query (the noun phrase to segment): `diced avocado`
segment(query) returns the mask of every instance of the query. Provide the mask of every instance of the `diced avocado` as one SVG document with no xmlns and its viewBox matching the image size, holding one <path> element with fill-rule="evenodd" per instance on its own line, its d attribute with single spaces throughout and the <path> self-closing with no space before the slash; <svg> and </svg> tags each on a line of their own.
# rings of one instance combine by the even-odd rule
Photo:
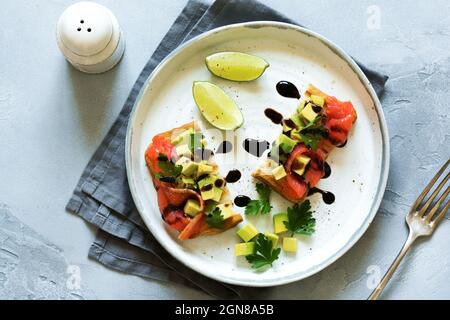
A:
<svg viewBox="0 0 450 320">
<path fill-rule="evenodd" d="M 188 185 L 195 185 L 195 182 L 193 178 L 190 178 L 188 177 L 183 176 L 181 177 L 183 184 Z"/>
<path fill-rule="evenodd" d="M 217 207 L 221 210 L 224 221 L 225 220 L 230 217 L 238 214 L 237 212 L 233 211 L 233 207 L 231 203 L 230 202 L 226 202 L 228 203 L 225 203 L 217 205 Z"/>
<path fill-rule="evenodd" d="M 288 153 L 290 153 L 293 149 L 297 143 L 298 142 L 294 140 L 283 134 L 281 134 L 277 140 L 277 143 L 283 151 L 283 152 Z"/>
<path fill-rule="evenodd" d="M 278 166 L 272 170 L 272 175 L 274 176 L 275 180 L 279 180 L 284 177 L 286 176 L 286 172 L 283 165 L 280 165 Z"/>
<path fill-rule="evenodd" d="M 252 224 L 249 223 L 237 231 L 237 235 L 244 241 L 247 242 L 254 238 L 259 232 L 258 231 Z"/>
<path fill-rule="evenodd" d="M 304 174 L 306 167 L 310 161 L 311 160 L 308 156 L 304 155 L 299 155 L 301 156 L 296 157 L 292 166 L 293 171 L 299 175 L 301 176 Z"/>
<path fill-rule="evenodd" d="M 319 105 L 317 106 L 323 107 L 325 102 L 325 101 L 324 97 L 315 95 L 311 95 L 310 98 L 314 104 Z"/>
<path fill-rule="evenodd" d="M 190 134 L 194 133 L 194 132 L 193 128 L 189 128 L 188 130 L 183 131 L 179 134 L 173 137 L 172 136 L 171 142 L 173 145 L 177 145 L 183 142 L 186 143 L 189 141 Z"/>
<path fill-rule="evenodd" d="M 314 120 L 318 115 L 313 109 L 311 104 L 309 102 L 301 112 L 300 115 L 305 119 L 310 122 Z"/>
<path fill-rule="evenodd" d="M 212 173 L 214 168 L 213 167 L 213 166 L 202 163 L 200 163 L 198 164 L 197 177 L 199 177 L 205 174 Z"/>
<path fill-rule="evenodd" d="M 291 130 L 292 130 L 292 128 L 288 126 L 285 122 L 286 121 L 282 121 L 282 126 L 283 132 L 287 132 Z"/>
<path fill-rule="evenodd" d="M 198 167 L 197 163 L 191 161 L 184 165 L 183 164 L 182 174 L 188 176 L 193 176 L 196 174 Z"/>
<path fill-rule="evenodd" d="M 210 185 L 209 184 L 213 185 L 215 181 L 218 178 L 214 175 L 209 175 L 202 179 L 203 180 L 198 181 L 198 185 L 200 189 L 206 185 Z"/>
<path fill-rule="evenodd" d="M 235 244 L 235 256 L 246 256 L 254 253 L 255 251 L 255 242 L 244 242 L 246 243 L 241 243 Z"/>
<path fill-rule="evenodd" d="M 207 186 L 202 187 L 206 189 L 207 187 L 207 190 L 204 190 L 200 189 L 201 196 L 203 200 L 210 200 L 214 199 L 215 193 L 214 188 L 211 184 L 211 188 L 208 188 L 209 185 L 205 185 Z"/>
<path fill-rule="evenodd" d="M 207 147 L 207 140 L 204 138 L 203 137 L 200 141 L 201 145 L 205 148 Z"/>
<path fill-rule="evenodd" d="M 297 114 L 293 114 L 295 115 L 292 115 L 290 119 L 292 120 L 297 127 L 302 127 L 303 125 L 299 115 Z"/>
<path fill-rule="evenodd" d="M 297 239 L 293 237 L 284 237 L 282 246 L 284 251 L 287 252 L 296 252 L 297 250 Z"/>
<path fill-rule="evenodd" d="M 278 235 L 277 235 L 273 233 L 265 233 L 265 235 L 271 242 L 272 240 L 273 246 L 273 248 L 276 248 L 278 244 L 278 239 L 279 239 Z"/>
<path fill-rule="evenodd" d="M 200 211 L 200 205 L 198 201 L 191 199 L 189 199 L 186 203 L 184 207 L 184 213 L 190 216 L 193 217 Z"/>
<path fill-rule="evenodd" d="M 175 163 L 175 165 L 178 165 L 183 166 L 189 163 L 190 161 L 191 163 L 191 159 L 185 156 L 183 156 L 179 158 Z"/>
<path fill-rule="evenodd" d="M 280 213 L 273 216 L 274 226 L 274 233 L 278 234 L 288 230 L 287 229 L 285 225 L 284 222 L 284 221 L 288 222 L 288 218 L 287 213 Z"/>
<path fill-rule="evenodd" d="M 187 144 L 181 144 L 176 147 L 176 151 L 177 155 L 182 156 L 186 156 L 190 157 L 191 153 L 191 152 Z"/>
<path fill-rule="evenodd" d="M 214 197 L 211 199 L 217 202 L 219 202 L 222 196 L 223 190 L 224 189 L 218 188 L 214 186 L 213 188 L 214 192 Z"/>
<path fill-rule="evenodd" d="M 297 141 L 301 141 L 301 138 L 300 134 L 298 130 L 292 130 L 290 133 L 291 138 Z"/>
<path fill-rule="evenodd" d="M 298 111 L 299 115 L 305 106 L 306 102 L 306 100 L 302 100 L 297 108 L 297 113 Z"/>
</svg>

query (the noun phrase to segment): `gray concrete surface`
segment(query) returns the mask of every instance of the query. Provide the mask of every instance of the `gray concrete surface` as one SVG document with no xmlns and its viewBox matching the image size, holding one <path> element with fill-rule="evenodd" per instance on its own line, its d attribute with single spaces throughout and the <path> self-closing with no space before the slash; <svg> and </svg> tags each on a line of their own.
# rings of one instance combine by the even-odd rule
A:
<svg viewBox="0 0 450 320">
<path fill-rule="evenodd" d="M 28 298 L 97 299 L 117 298 L 140 299 L 207 298 L 203 293 L 175 285 L 146 280 L 112 271 L 87 259 L 87 251 L 94 237 L 94 230 L 79 218 L 65 212 L 64 207 L 86 163 L 117 115 L 141 69 L 185 3 L 181 1 L 134 0 L 126 1 L 98 0 L 117 15 L 126 35 L 127 49 L 123 60 L 117 68 L 103 75 L 87 76 L 72 69 L 59 53 L 55 40 L 55 22 L 70 0 L 0 0 L 0 299 Z M 382 101 L 389 127 L 392 152 L 390 177 L 382 206 L 373 224 L 361 240 L 342 258 L 322 272 L 301 282 L 279 287 L 267 293 L 267 298 L 309 299 L 365 299 L 370 292 L 368 285 L 377 271 L 384 272 L 402 245 L 407 233 L 404 221 L 405 212 L 436 169 L 449 158 L 450 126 L 449 111 L 450 89 L 450 2 L 445 0 L 409 1 L 269 0 L 264 2 L 334 41 L 361 61 L 388 74 L 390 78 Z M 448 216 L 433 237 L 419 242 L 409 254 L 382 297 L 390 299 L 450 299 L 450 224 Z M 71 277 L 80 272 L 80 287 Z M 375 23 L 378 11 L 380 24 Z"/>
</svg>

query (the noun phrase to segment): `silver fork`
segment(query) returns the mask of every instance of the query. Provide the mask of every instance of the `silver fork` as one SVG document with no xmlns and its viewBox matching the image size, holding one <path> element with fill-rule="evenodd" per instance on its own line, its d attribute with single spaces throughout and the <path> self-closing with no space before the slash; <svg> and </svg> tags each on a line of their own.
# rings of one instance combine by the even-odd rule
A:
<svg viewBox="0 0 450 320">
<path fill-rule="evenodd" d="M 381 293 L 396 270 L 403 258 L 417 238 L 421 236 L 428 236 L 432 234 L 443 217 L 450 207 L 450 201 L 447 202 L 440 211 L 438 211 L 448 195 L 450 191 L 450 186 L 446 189 L 432 207 L 429 209 L 434 200 L 446 184 L 450 176 L 450 171 L 439 184 L 428 199 L 424 203 L 421 207 L 419 207 L 424 200 L 426 196 L 439 179 L 441 175 L 445 172 L 450 162 L 450 158 L 433 178 L 419 196 L 412 206 L 411 210 L 406 217 L 406 221 L 409 227 L 409 235 L 402 249 L 378 285 L 369 297 L 368 300 L 374 300 L 378 299 Z"/>
</svg>

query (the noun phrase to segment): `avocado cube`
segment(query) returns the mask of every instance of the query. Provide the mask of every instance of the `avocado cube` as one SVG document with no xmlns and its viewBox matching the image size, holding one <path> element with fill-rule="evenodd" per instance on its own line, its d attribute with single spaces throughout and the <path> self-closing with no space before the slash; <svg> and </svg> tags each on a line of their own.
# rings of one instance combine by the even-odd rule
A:
<svg viewBox="0 0 450 320">
<path fill-rule="evenodd" d="M 301 176 L 304 174 L 306 167 L 310 161 L 311 160 L 310 157 L 309 157 L 305 155 L 301 155 L 295 158 L 292 168 L 294 172 Z"/>
<path fill-rule="evenodd" d="M 235 256 L 246 256 L 254 253 L 255 251 L 255 243 L 253 242 L 244 242 L 246 243 L 241 243 L 235 244 Z"/>
<path fill-rule="evenodd" d="M 175 165 L 183 166 L 189 163 L 190 161 L 191 163 L 191 159 L 185 156 L 183 156 L 179 158 L 175 163 Z"/>
<path fill-rule="evenodd" d="M 315 95 L 311 95 L 310 98 L 311 100 L 314 104 L 319 106 L 322 107 L 324 106 L 325 101 L 324 97 Z"/>
<path fill-rule="evenodd" d="M 190 216 L 193 217 L 200 211 L 200 205 L 198 201 L 191 199 L 189 199 L 186 203 L 184 207 L 184 213 Z"/>
<path fill-rule="evenodd" d="M 197 163 L 191 161 L 184 165 L 183 164 L 182 173 L 183 175 L 190 176 L 194 176 L 197 171 L 198 167 Z"/>
<path fill-rule="evenodd" d="M 310 122 L 311 122 L 319 115 L 313 109 L 311 104 L 309 102 L 305 107 L 300 113 L 303 118 Z"/>
<path fill-rule="evenodd" d="M 300 134 L 298 130 L 293 130 L 290 132 L 290 136 L 293 140 L 300 141 L 302 140 Z"/>
<path fill-rule="evenodd" d="M 306 102 L 306 100 L 302 100 L 297 108 L 297 113 L 298 111 L 299 115 L 305 106 Z"/>
<path fill-rule="evenodd" d="M 181 178 L 183 183 L 183 184 L 188 185 L 195 185 L 195 183 L 194 179 L 187 177 L 182 176 Z"/>
<path fill-rule="evenodd" d="M 278 244 L 278 239 L 279 239 L 278 235 L 277 235 L 273 233 L 265 233 L 265 235 L 271 242 L 272 240 L 273 246 L 273 248 L 276 248 Z"/>
<path fill-rule="evenodd" d="M 272 170 L 272 175 L 274 176 L 275 180 L 279 180 L 287 175 L 283 165 L 280 165 L 278 166 Z"/>
<path fill-rule="evenodd" d="M 219 202 L 222 196 L 223 190 L 224 189 L 218 188 L 214 186 L 213 188 L 214 192 L 214 197 L 211 199 L 217 202 Z"/>
<path fill-rule="evenodd" d="M 200 190 L 201 195 L 202 199 L 206 201 L 207 200 L 211 200 L 213 199 L 215 195 L 214 188 L 212 185 L 211 188 L 206 190 Z M 209 185 L 205 186 L 206 187 Z"/>
<path fill-rule="evenodd" d="M 176 151 L 177 155 L 181 156 L 185 156 L 190 157 L 191 153 L 191 152 L 187 144 L 181 144 L 176 147 Z"/>
<path fill-rule="evenodd" d="M 294 114 L 290 119 L 292 120 L 297 127 L 302 127 L 303 125 L 302 121 L 301 120 L 299 115 L 298 114 Z"/>
<path fill-rule="evenodd" d="M 198 185 L 200 189 L 209 184 L 213 185 L 215 181 L 218 178 L 214 175 L 209 175 L 202 179 L 203 180 L 198 181 Z"/>
<path fill-rule="evenodd" d="M 201 177 L 200 176 L 205 174 L 212 173 L 214 168 L 213 167 L 213 166 L 202 163 L 199 163 L 198 166 L 197 173 L 197 177 Z"/>
<path fill-rule="evenodd" d="M 234 211 L 233 212 L 233 208 L 231 203 L 227 202 L 228 203 L 225 203 L 217 205 L 217 206 L 221 211 L 224 220 L 225 220 L 230 217 L 237 214 L 239 214 Z"/>
<path fill-rule="evenodd" d="M 287 223 L 288 219 L 287 213 L 280 213 L 273 216 L 274 226 L 274 233 L 278 234 L 283 232 L 287 231 L 287 229 L 284 223 L 286 221 Z"/>
<path fill-rule="evenodd" d="M 297 250 L 297 239 L 293 237 L 284 237 L 282 247 L 283 247 L 283 251 L 288 252 L 296 252 Z"/>
<path fill-rule="evenodd" d="M 178 134 L 173 137 L 172 136 L 171 142 L 173 145 L 177 145 L 183 142 L 187 144 L 189 140 L 190 136 L 190 134 L 194 133 L 194 132 L 193 128 L 189 128 L 188 130 L 185 130 Z"/>
<path fill-rule="evenodd" d="M 288 153 L 290 153 L 293 149 L 297 143 L 298 142 L 294 140 L 283 134 L 281 134 L 277 140 L 277 143 L 283 151 L 283 152 Z"/>
<path fill-rule="evenodd" d="M 237 231 L 237 235 L 244 241 L 247 242 L 254 238 L 259 232 L 258 231 L 252 224 L 249 223 Z"/>
</svg>

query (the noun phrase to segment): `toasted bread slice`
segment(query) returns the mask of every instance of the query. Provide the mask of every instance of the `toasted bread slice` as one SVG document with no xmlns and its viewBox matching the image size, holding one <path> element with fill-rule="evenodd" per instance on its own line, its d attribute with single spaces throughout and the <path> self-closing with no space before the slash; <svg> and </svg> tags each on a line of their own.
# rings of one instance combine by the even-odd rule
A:
<svg viewBox="0 0 450 320">
<path fill-rule="evenodd" d="M 206 222 L 207 215 L 205 202 L 202 198 L 198 189 L 179 188 L 175 183 L 165 182 L 158 179 L 159 167 L 157 155 L 163 153 L 171 159 L 178 156 L 174 152 L 174 146 L 171 141 L 173 137 L 182 132 L 188 130 L 193 129 L 195 133 L 200 133 L 200 129 L 193 121 L 176 128 L 161 133 L 155 136 L 145 152 L 145 160 L 158 194 L 158 203 L 162 217 L 168 225 L 180 232 L 179 239 L 185 240 L 197 237 L 203 235 L 211 235 L 219 233 L 229 229 L 233 227 L 243 220 L 241 215 L 237 213 L 227 217 L 224 221 L 224 228 L 214 228 L 209 226 Z M 197 214 L 193 217 L 186 215 L 183 210 L 183 206 L 189 199 L 193 199 L 197 201 L 200 209 Z M 219 203 L 229 202 L 229 193 L 227 187 L 222 187 L 223 191 Z M 213 174 L 218 175 L 218 167 L 212 158 L 207 160 L 207 164 L 213 167 Z"/>
</svg>

